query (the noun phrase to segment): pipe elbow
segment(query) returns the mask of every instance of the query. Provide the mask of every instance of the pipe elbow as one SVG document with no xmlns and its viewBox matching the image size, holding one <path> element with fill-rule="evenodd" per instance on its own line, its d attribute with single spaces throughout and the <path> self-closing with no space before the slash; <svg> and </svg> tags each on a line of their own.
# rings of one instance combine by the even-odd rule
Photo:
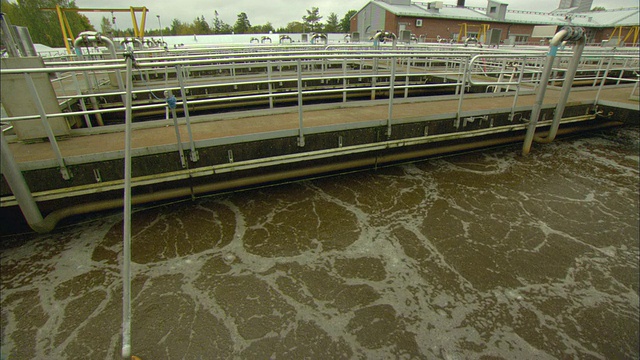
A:
<svg viewBox="0 0 640 360">
<path fill-rule="evenodd" d="M 549 42 L 551 46 L 559 46 L 561 42 L 562 42 L 564 38 L 568 33 L 568 31 L 564 28 L 557 33 L 554 36 Z"/>
</svg>

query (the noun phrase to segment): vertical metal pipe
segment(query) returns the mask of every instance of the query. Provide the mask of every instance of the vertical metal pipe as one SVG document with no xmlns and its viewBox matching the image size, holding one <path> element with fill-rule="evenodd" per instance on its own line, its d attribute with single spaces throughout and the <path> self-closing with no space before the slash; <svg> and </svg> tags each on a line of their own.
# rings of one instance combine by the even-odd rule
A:
<svg viewBox="0 0 640 360">
<path fill-rule="evenodd" d="M 610 70 L 612 64 L 614 59 L 610 56 L 606 69 L 604 73 L 594 101 L 594 105 L 596 105 L 599 99 L 601 91 L 605 84 Z"/>
<path fill-rule="evenodd" d="M 408 57 L 407 60 L 407 64 L 406 71 L 407 73 L 405 79 L 405 84 L 404 97 L 405 99 L 408 98 L 408 95 L 410 83 L 409 82 L 410 78 L 409 74 L 410 74 L 411 61 L 411 57 Z"/>
<path fill-rule="evenodd" d="M 199 158 L 197 150 L 196 150 L 191 128 L 187 99 L 183 76 L 182 75 L 182 68 L 180 65 L 176 65 L 176 70 L 179 83 L 181 89 L 181 93 L 183 108 L 189 140 L 190 146 L 190 158 L 192 162 L 197 162 Z"/>
<path fill-rule="evenodd" d="M 272 94 L 273 93 L 272 74 L 272 64 L 271 60 L 268 60 L 267 63 L 268 86 L 269 98 L 269 105 L 270 109 L 273 109 L 274 105 Z"/>
<path fill-rule="evenodd" d="M 467 73 L 469 65 L 470 59 L 468 55 L 464 60 L 464 64 L 462 74 L 462 78 L 460 82 L 460 92 L 458 105 L 455 124 L 455 128 L 459 128 L 462 109 L 464 94 L 465 93 Z"/>
<path fill-rule="evenodd" d="M 557 106 L 556 107 L 552 124 L 548 135 L 545 137 L 535 136 L 535 141 L 544 143 L 548 143 L 554 140 L 556 136 L 569 96 L 580 61 L 585 45 L 585 40 L 583 36 L 575 45 L 573 55 L 568 65 L 562 87 Z"/>
<path fill-rule="evenodd" d="M 544 98 L 547 86 L 553 67 L 554 60 L 559 46 L 552 45 L 547 56 L 546 62 L 542 73 L 535 101 L 532 110 L 523 145 L 522 155 L 527 155 L 530 151 L 531 146 L 534 136 L 540 112 Z"/>
<path fill-rule="evenodd" d="M 387 136 L 390 137 L 391 135 L 392 121 L 392 117 L 394 94 L 395 89 L 394 84 L 395 86 L 396 64 L 396 58 L 391 56 L 391 72 L 389 80 L 390 81 L 389 90 L 388 118 L 387 125 Z"/>
<path fill-rule="evenodd" d="M 131 158 L 132 99 L 132 60 L 133 53 L 130 51 L 126 57 L 126 90 L 125 135 L 124 198 L 124 212 L 123 243 L 123 264 L 122 268 L 123 286 L 123 325 L 122 358 L 127 360 L 131 359 L 131 271 L 130 267 L 131 259 Z"/>
<path fill-rule="evenodd" d="M 52 129 L 47 119 L 46 111 L 45 110 L 32 78 L 29 73 L 24 73 L 25 80 L 35 104 L 40 116 L 41 122 L 46 133 L 49 141 L 50 142 L 62 175 L 65 180 L 69 180 L 72 176 L 71 172 L 67 169 L 56 139 Z"/>
<path fill-rule="evenodd" d="M 304 147 L 305 143 L 304 135 L 303 120 L 303 108 L 302 85 L 302 70 L 301 72 L 302 65 L 301 58 L 297 58 L 297 74 L 298 96 L 298 102 L 299 124 L 299 131 L 298 146 Z"/>
<path fill-rule="evenodd" d="M 16 161 L 6 139 L 3 132 L 0 132 L 1 152 L 1 161 L 0 163 L 1 171 L 18 203 L 20 209 L 27 222 L 32 229 L 37 232 L 48 232 L 43 227 L 43 218 L 39 209 Z"/>
<path fill-rule="evenodd" d="M 522 82 L 527 61 L 527 57 L 525 55 L 522 62 L 522 63 L 518 80 L 516 86 L 516 90 L 513 101 L 511 111 L 509 118 L 510 121 L 513 121 L 515 111 L 515 107 L 516 107 Z"/>
<path fill-rule="evenodd" d="M 343 102 L 346 103 L 347 101 L 347 91 L 346 93 L 347 85 L 347 65 L 346 58 L 343 58 L 342 66 L 343 70 L 343 94 L 342 92 L 343 98 Z"/>
<path fill-rule="evenodd" d="M 74 82 L 74 84 L 76 88 L 77 95 L 82 95 L 82 92 L 78 81 L 77 76 L 75 71 L 72 71 L 72 78 Z M 87 110 L 84 98 L 79 96 L 78 100 L 83 111 L 86 112 Z M 88 114 L 84 114 L 85 122 L 88 128 L 92 128 L 92 126 L 89 115 Z"/>
</svg>

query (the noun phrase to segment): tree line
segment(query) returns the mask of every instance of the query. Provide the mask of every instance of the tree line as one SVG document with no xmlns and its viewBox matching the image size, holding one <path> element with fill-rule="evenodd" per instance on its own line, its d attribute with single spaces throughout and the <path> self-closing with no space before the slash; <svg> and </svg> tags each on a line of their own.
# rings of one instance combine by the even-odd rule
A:
<svg viewBox="0 0 640 360">
<path fill-rule="evenodd" d="M 348 33 L 350 29 L 350 18 L 358 11 L 354 10 L 347 11 L 341 19 L 333 12 L 329 14 L 324 22 L 318 7 L 312 7 L 301 17 L 301 21 L 290 21 L 286 26 L 275 29 L 270 22 L 260 25 L 252 25 L 246 13 L 241 11 L 238 15 L 234 24 L 228 24 L 221 20 L 218 12 L 214 10 L 209 20 L 204 15 L 196 17 L 192 23 L 186 23 L 174 18 L 163 29 L 153 29 L 145 30 L 145 34 L 149 36 L 172 35 L 246 34 L 275 32 L 280 33 L 309 33 L 313 32 L 336 33 Z M 58 5 L 64 8 L 78 9 L 74 0 L 18 0 L 14 3 L 7 0 L 0 0 L 1 10 L 12 25 L 24 26 L 28 28 L 33 42 L 53 47 L 63 47 L 62 31 L 55 11 L 43 11 L 42 8 L 54 8 Z M 117 25 L 115 17 L 109 18 L 105 16 L 101 20 L 99 31 L 105 35 L 116 37 L 132 37 L 134 33 L 133 28 L 120 29 Z M 97 31 L 86 16 L 76 12 L 66 12 L 67 19 L 74 36 L 84 31 Z"/>
<path fill-rule="evenodd" d="M 302 21 L 291 21 L 284 27 L 274 28 L 271 22 L 259 25 L 252 25 L 247 14 L 243 12 L 238 13 L 234 24 L 229 24 L 220 19 L 218 11 L 214 10 L 211 21 L 207 21 L 204 15 L 195 18 L 192 23 L 186 23 L 174 18 L 169 25 L 159 29 L 150 29 L 144 32 L 151 36 L 168 35 L 195 35 L 230 34 L 254 34 L 275 32 L 280 33 L 302 33 L 306 32 L 345 33 L 350 32 L 350 18 L 358 12 L 354 10 L 347 11 L 341 19 L 333 12 L 328 15 L 327 20 L 323 23 L 319 8 L 313 6 L 310 10 L 306 10 L 307 14 L 302 17 Z M 101 30 L 103 34 L 113 34 L 117 37 L 132 33 L 132 29 L 117 30 L 107 17 L 102 17 Z"/>
</svg>

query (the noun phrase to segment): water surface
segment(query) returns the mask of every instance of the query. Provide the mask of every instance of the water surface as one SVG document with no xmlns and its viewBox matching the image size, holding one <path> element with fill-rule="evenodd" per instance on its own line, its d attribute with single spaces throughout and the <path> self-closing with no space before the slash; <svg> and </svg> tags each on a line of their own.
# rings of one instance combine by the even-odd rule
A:
<svg viewBox="0 0 640 360">
<path fill-rule="evenodd" d="M 273 359 L 554 359 L 558 358 L 635 359 L 639 357 L 639 131 L 626 128 L 534 147 L 529 157 L 519 156 L 520 145 L 369 171 L 266 188 L 137 210 L 133 217 L 133 353 L 143 359 L 201 359 L 220 358 Z M 54 234 L 2 237 L 1 264 L 2 359 L 118 359 L 121 347 L 122 287 L 120 271 L 122 247 L 122 216 L 112 212 L 90 222 L 57 230 Z"/>
</svg>

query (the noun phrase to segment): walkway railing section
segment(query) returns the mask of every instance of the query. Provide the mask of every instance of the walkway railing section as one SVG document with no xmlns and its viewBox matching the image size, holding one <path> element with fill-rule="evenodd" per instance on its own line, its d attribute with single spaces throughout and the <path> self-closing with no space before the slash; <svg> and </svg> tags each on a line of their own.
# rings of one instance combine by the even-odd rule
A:
<svg viewBox="0 0 640 360">
<path fill-rule="evenodd" d="M 304 118 L 306 104 L 313 100 L 330 98 L 344 102 L 388 99 L 387 123 L 389 136 L 393 122 L 393 106 L 402 98 L 425 95 L 436 91 L 458 100 L 457 119 L 464 117 L 464 99 L 479 88 L 486 92 L 513 94 L 512 121 L 519 94 L 535 92 L 540 83 L 540 77 L 546 56 L 544 51 L 531 51 L 524 53 L 478 49 L 465 50 L 440 48 L 414 48 L 373 50 L 354 45 L 308 49 L 271 47 L 248 50 L 232 48 L 217 52 L 194 50 L 187 53 L 149 51 L 136 53 L 131 110 L 135 113 L 164 112 L 168 120 L 170 105 L 166 94 L 175 93 L 177 99 L 173 105 L 183 110 L 184 122 L 189 126 L 189 108 L 214 108 L 221 104 L 237 103 L 238 108 L 249 102 L 261 102 L 272 109 L 285 100 L 296 106 L 299 114 L 299 145 L 304 146 L 305 127 Z M 125 58 L 93 61 L 47 62 L 44 69 L 2 69 L 1 74 L 23 74 L 28 81 L 34 73 L 49 73 L 61 110 L 56 113 L 42 113 L 43 106 L 36 106 L 40 112 L 30 116 L 4 117 L 2 123 L 59 117 L 82 117 L 86 128 L 94 128 L 103 124 L 102 117 L 110 113 L 126 113 L 125 101 L 108 103 L 107 99 L 124 99 L 126 92 L 117 74 L 124 74 Z M 574 84 L 601 89 L 609 84 L 638 83 L 639 55 L 617 55 L 585 51 Z M 549 84 L 561 84 L 571 52 L 559 52 Z M 64 158 L 55 141 L 51 141 L 54 153 L 60 155 L 58 160 L 64 169 Z M 189 147 L 197 154 L 191 135 Z M 36 93 L 31 92 L 37 105 L 40 101 Z M 215 121 L 216 113 L 208 114 Z"/>
</svg>

